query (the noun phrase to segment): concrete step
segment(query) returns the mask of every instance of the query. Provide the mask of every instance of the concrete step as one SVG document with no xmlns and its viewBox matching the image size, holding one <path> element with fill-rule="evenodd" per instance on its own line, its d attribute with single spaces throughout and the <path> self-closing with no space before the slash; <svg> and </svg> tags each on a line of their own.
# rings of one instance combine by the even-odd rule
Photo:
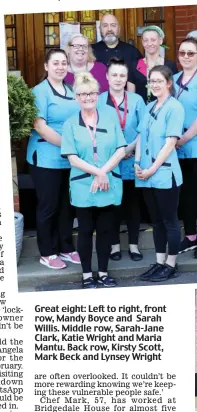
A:
<svg viewBox="0 0 197 412">
<path fill-rule="evenodd" d="M 36 233 L 34 232 L 26 232 L 24 237 L 23 248 L 21 256 L 22 258 L 39 257 L 39 251 L 37 246 Z M 140 228 L 139 239 L 139 248 L 141 251 L 149 249 L 154 249 L 153 237 L 152 228 L 149 224 L 142 224 Z M 121 250 L 124 251 L 128 251 L 128 235 L 126 226 L 122 225 L 120 230 L 120 234 Z M 77 244 L 77 239 L 78 233 L 76 228 L 73 232 L 73 240 L 75 248 Z M 94 233 L 93 242 L 93 250 L 95 253 L 95 242 L 96 236 Z"/>
<path fill-rule="evenodd" d="M 36 235 L 32 236 L 26 235 L 24 237 L 23 248 L 21 257 L 37 257 L 40 255 L 39 252 L 37 245 Z M 145 226 L 147 227 L 140 230 L 139 241 L 139 246 L 140 250 L 150 249 L 154 248 L 152 232 L 152 228 L 147 225 Z M 128 250 L 128 236 L 126 228 L 123 227 L 120 234 L 121 250 Z M 76 249 L 77 247 L 77 238 L 78 234 L 76 230 L 73 233 L 73 242 Z M 94 233 L 93 240 L 93 250 L 95 253 L 95 244 L 96 236 Z"/>
<path fill-rule="evenodd" d="M 69 262 L 67 268 L 62 270 L 52 270 L 40 264 L 38 257 L 22 257 L 19 262 L 18 269 L 18 278 L 19 290 L 27 291 L 30 288 L 35 288 L 43 285 L 73 283 L 81 282 L 81 265 L 75 265 Z M 133 262 L 129 257 L 127 252 L 123 251 L 122 258 L 119 262 L 109 261 L 109 272 L 115 279 L 132 278 L 136 278 L 148 268 L 150 264 L 155 263 L 155 253 L 153 249 L 143 250 L 144 259 L 139 262 Z M 179 255 L 178 262 L 179 272 L 193 272 L 197 271 L 197 260 L 193 258 L 193 251 Z M 93 260 L 92 264 L 93 270 L 95 273 L 97 269 L 97 263 L 96 254 L 93 252 Z"/>
</svg>

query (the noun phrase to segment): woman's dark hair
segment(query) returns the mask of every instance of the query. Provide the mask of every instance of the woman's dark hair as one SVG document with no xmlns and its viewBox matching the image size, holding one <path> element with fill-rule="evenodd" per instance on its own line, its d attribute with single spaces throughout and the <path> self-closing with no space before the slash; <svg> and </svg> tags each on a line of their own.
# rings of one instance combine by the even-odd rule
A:
<svg viewBox="0 0 197 412">
<path fill-rule="evenodd" d="M 168 83 L 169 80 L 170 82 L 171 80 L 172 84 L 169 90 L 171 95 L 174 96 L 175 96 L 175 91 L 173 83 L 173 74 L 171 70 L 168 66 L 162 65 L 157 65 L 152 68 L 149 73 L 149 77 L 148 80 L 150 80 L 150 77 L 153 72 L 157 72 L 161 73 Z"/>
<path fill-rule="evenodd" d="M 54 54 L 58 53 L 62 53 L 65 57 L 68 62 L 68 58 L 66 53 L 65 50 L 64 50 L 60 48 L 53 48 L 51 49 L 46 53 L 44 63 L 47 64 L 48 64 L 49 61 Z M 45 80 L 47 78 L 48 74 L 45 70 L 44 73 L 42 76 L 41 81 Z"/>
<path fill-rule="evenodd" d="M 126 67 L 126 68 L 128 72 L 128 66 L 125 62 L 124 59 L 120 59 L 116 57 L 114 57 L 110 59 L 107 64 L 107 73 L 112 65 L 117 65 L 121 66 Z"/>
<path fill-rule="evenodd" d="M 197 39 L 193 37 L 190 37 L 186 38 L 182 41 L 181 42 L 179 45 L 179 49 L 181 45 L 185 43 L 191 43 L 195 45 L 197 50 Z"/>
</svg>

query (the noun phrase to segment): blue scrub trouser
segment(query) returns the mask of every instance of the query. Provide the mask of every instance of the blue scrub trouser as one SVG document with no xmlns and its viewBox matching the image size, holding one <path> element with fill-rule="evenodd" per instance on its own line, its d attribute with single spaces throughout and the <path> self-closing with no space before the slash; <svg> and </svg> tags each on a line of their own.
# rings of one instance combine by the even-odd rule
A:
<svg viewBox="0 0 197 412">
<path fill-rule="evenodd" d="M 143 188 L 143 193 L 144 199 L 147 205 L 148 209 L 153 225 L 153 235 L 156 253 L 166 253 L 166 247 L 168 243 L 168 255 L 177 255 L 179 250 L 181 238 L 181 234 L 180 225 L 177 214 L 179 199 L 180 187 L 173 187 L 169 189 Z"/>
<path fill-rule="evenodd" d="M 48 256 L 61 253 L 69 253 L 74 251 L 74 247 L 72 241 L 72 232 L 74 216 L 74 208 L 70 205 L 69 194 L 69 183 L 70 169 L 53 169 L 38 167 L 30 164 L 30 170 L 33 182 L 36 190 L 37 202 L 36 218 L 37 226 L 37 240 L 38 246 L 41 256 Z"/>
</svg>

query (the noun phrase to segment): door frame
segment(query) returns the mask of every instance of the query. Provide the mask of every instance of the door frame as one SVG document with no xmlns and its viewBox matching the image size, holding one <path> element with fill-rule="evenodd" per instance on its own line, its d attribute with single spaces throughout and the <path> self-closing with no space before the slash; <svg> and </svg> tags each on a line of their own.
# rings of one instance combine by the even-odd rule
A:
<svg viewBox="0 0 197 412">
<path fill-rule="evenodd" d="M 164 25 L 165 25 L 164 29 L 165 35 L 164 44 L 170 48 L 166 50 L 166 57 L 171 60 L 174 61 L 176 60 L 176 46 L 175 37 L 176 39 L 175 32 L 175 7 L 173 6 L 164 6 L 164 18 L 165 22 Z M 138 8 L 140 9 L 135 9 L 136 11 L 136 24 L 135 43 L 139 50 L 143 53 L 144 51 L 141 42 L 141 36 L 137 36 L 137 27 L 142 27 L 144 23 L 143 16 L 143 8 Z"/>
<path fill-rule="evenodd" d="M 44 39 L 44 13 L 36 13 L 34 14 L 26 14 L 16 15 L 17 32 L 17 59 L 18 67 L 29 86 L 32 87 L 40 81 L 44 71 L 43 67 L 44 53 L 45 48 Z M 137 27 L 143 27 L 143 8 L 128 8 L 126 9 L 115 9 L 114 13 L 118 20 L 121 28 L 120 35 L 121 40 L 132 43 L 143 53 L 143 48 L 141 42 L 141 36 L 137 36 Z M 175 6 L 164 7 L 165 33 L 165 44 L 170 48 L 166 50 L 166 57 L 175 62 L 176 58 L 175 26 Z"/>
</svg>

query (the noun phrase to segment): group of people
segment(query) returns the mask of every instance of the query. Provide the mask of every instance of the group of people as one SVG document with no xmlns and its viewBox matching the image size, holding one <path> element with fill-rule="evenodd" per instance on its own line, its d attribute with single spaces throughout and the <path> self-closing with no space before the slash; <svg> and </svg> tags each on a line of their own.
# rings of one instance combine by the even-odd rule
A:
<svg viewBox="0 0 197 412">
<path fill-rule="evenodd" d="M 196 226 L 197 202 L 197 39 L 193 37 L 185 38 L 179 46 L 178 58 L 183 70 L 179 73 L 176 64 L 162 57 L 161 48 L 164 37 L 163 31 L 157 26 L 148 26 L 143 29 L 142 42 L 145 53 L 145 57 L 133 46 L 119 40 L 120 26 L 115 16 L 110 14 L 103 17 L 100 24 L 102 40 L 91 46 L 86 37 L 79 33 L 72 34 L 65 49 L 51 49 L 47 54 L 45 60 L 45 79 L 33 89 L 38 112 L 33 131 L 28 144 L 27 157 L 37 196 L 37 240 L 40 253 L 40 263 L 52 269 L 65 269 L 67 261 L 82 265 L 82 283 L 84 288 L 96 288 L 98 283 L 108 287 L 116 286 L 116 282 L 108 273 L 108 265 L 109 259 L 117 261 L 121 259 L 120 241 L 119 237 L 121 216 L 124 215 L 128 230 L 128 252 L 131 260 L 141 260 L 143 256 L 138 247 L 138 242 L 140 223 L 140 196 L 143 195 L 153 226 L 153 235 L 156 253 L 156 262 L 139 278 L 153 282 L 167 280 L 175 275 L 177 268 L 176 261 L 178 253 L 193 249 L 197 259 L 197 243 Z M 96 249 L 98 261 L 98 277 L 94 278 L 92 272 L 93 231 L 96 231 Z M 177 212 L 179 201 L 181 202 L 185 236 L 182 242 Z M 78 222 L 78 242 L 76 251 L 73 245 L 72 236 L 73 220 L 76 215 Z"/>
</svg>

